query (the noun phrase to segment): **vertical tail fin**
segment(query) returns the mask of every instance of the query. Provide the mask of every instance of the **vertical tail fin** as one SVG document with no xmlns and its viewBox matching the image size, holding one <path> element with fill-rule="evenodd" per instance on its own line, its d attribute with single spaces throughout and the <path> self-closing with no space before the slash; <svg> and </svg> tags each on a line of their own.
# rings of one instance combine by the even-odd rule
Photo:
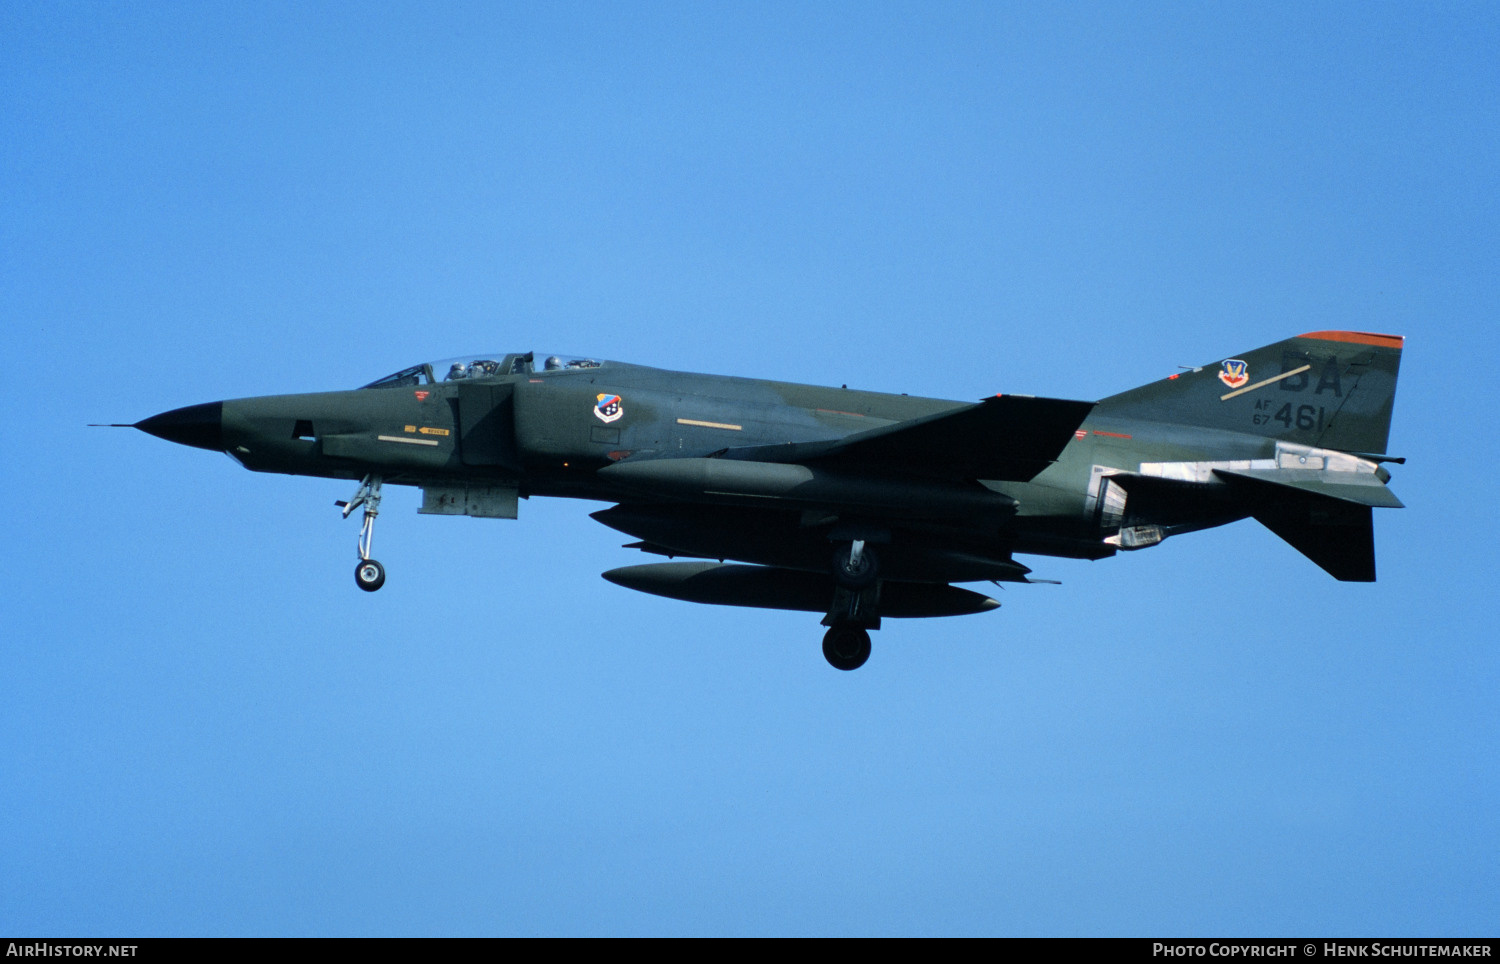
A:
<svg viewBox="0 0 1500 964">
<path fill-rule="evenodd" d="M 1403 343 L 1401 336 L 1345 331 L 1319 331 L 1302 335 L 1200 367 L 1099 401 L 1095 414 L 1196 425 L 1267 436 L 1296 443 L 1350 452 L 1385 454 Z"/>
</svg>

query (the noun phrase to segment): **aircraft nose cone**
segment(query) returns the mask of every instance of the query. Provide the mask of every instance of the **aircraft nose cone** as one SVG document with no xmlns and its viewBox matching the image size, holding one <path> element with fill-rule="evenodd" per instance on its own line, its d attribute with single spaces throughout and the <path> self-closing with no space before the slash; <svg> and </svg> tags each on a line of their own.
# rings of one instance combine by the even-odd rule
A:
<svg viewBox="0 0 1500 964">
<path fill-rule="evenodd" d="M 185 445 L 216 451 L 223 451 L 222 413 L 223 405 L 222 401 L 188 406 L 162 413 L 135 423 L 134 427 L 159 438 Z"/>
</svg>

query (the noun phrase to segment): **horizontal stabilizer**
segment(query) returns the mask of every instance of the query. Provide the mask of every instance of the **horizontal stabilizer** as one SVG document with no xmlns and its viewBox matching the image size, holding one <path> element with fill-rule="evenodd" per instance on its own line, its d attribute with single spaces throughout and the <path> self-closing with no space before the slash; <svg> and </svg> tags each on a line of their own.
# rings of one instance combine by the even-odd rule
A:
<svg viewBox="0 0 1500 964">
<path fill-rule="evenodd" d="M 964 407 L 828 441 L 736 448 L 724 453 L 724 458 L 760 461 L 850 465 L 879 469 L 899 468 L 903 474 L 919 474 L 951 478 L 1027 482 L 1058 458 L 1095 403 L 1024 396 L 996 396 Z"/>
<path fill-rule="evenodd" d="M 1227 481 L 1232 477 L 1285 487 L 1298 493 L 1321 496 L 1370 507 L 1391 508 L 1404 508 L 1403 504 L 1376 475 L 1367 473 L 1339 472 L 1333 473 L 1308 470 L 1285 469 L 1243 470 L 1214 469 L 1215 474 Z"/>
<path fill-rule="evenodd" d="M 835 584 L 831 576 L 765 566 L 725 564 L 710 562 L 642 564 L 603 572 L 604 579 L 630 589 L 664 597 L 707 604 L 826 613 L 834 596 Z M 879 616 L 916 618 L 973 614 L 997 608 L 1000 603 L 982 594 L 945 584 L 913 583 L 886 581 L 879 586 Z"/>
<path fill-rule="evenodd" d="M 1251 477 L 1242 473 L 1220 473 L 1226 482 L 1238 489 L 1245 505 L 1253 517 L 1320 567 L 1341 581 L 1373 582 L 1376 578 L 1372 510 L 1370 506 L 1341 498 L 1304 491 L 1296 487 Z"/>
</svg>

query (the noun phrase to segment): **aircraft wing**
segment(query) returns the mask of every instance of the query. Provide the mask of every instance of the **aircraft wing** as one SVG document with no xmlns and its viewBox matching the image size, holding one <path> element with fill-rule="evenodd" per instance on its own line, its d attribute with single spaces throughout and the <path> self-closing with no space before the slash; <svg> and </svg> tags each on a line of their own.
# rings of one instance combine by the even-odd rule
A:
<svg viewBox="0 0 1500 964">
<path fill-rule="evenodd" d="M 740 447 L 727 450 L 720 457 L 729 459 L 871 469 L 947 478 L 1029 481 L 1057 459 L 1095 403 L 1017 395 L 996 395 L 974 404 L 829 441 Z"/>
</svg>

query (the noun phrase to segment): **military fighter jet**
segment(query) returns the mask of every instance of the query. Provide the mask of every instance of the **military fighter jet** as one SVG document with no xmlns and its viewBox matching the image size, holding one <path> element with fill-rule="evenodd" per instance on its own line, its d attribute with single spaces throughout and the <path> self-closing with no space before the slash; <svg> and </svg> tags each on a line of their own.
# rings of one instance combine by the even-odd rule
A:
<svg viewBox="0 0 1500 964">
<path fill-rule="evenodd" d="M 1322 330 L 1203 365 L 1092 403 L 1002 393 L 971 403 L 682 372 L 583 358 L 487 352 L 403 369 L 356 390 L 269 396 L 192 405 L 150 417 L 132 426 L 173 442 L 227 453 L 250 470 L 359 480 L 342 514 L 363 510 L 355 579 L 361 590 L 376 591 L 387 576 L 369 552 L 384 483 L 413 485 L 424 491 L 420 512 L 515 519 L 521 498 L 555 496 L 613 502 L 592 517 L 638 540 L 626 547 L 681 561 L 631 566 L 603 573 L 613 584 L 684 601 L 823 612 L 825 657 L 840 670 L 861 667 L 883 618 L 960 615 L 987 611 L 999 603 L 953 582 L 1033 582 L 1017 554 L 1096 559 L 1156 545 L 1169 536 L 1254 517 L 1338 580 L 1374 580 L 1372 508 L 1402 506 L 1387 488 L 1387 441 L 1403 340 L 1399 336 Z"/>
</svg>

